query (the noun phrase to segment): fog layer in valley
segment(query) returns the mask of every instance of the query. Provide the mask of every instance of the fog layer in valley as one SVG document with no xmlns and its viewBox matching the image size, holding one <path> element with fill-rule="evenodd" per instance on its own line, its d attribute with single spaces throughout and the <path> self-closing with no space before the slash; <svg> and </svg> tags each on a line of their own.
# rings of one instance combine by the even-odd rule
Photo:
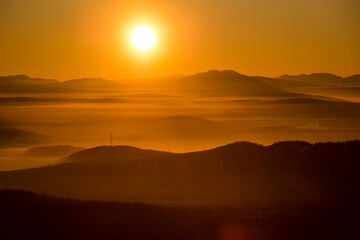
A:
<svg viewBox="0 0 360 240">
<path fill-rule="evenodd" d="M 248 141 L 268 145 L 280 140 L 303 140 L 311 142 L 324 141 L 339 141 L 360 138 L 360 76 L 356 75 L 348 78 L 343 78 L 328 74 L 318 74 L 294 76 L 285 75 L 278 78 L 254 77 L 245 76 L 233 71 L 210 71 L 185 77 L 161 79 L 145 79 L 112 81 L 103 79 L 81 79 L 62 82 L 54 80 L 30 78 L 22 75 L 16 76 L 0 77 L 0 171 L 43 166 L 55 163 L 72 152 L 65 147 L 56 155 L 46 154 L 47 149 L 42 149 L 33 156 L 28 155 L 28 148 L 43 146 L 71 146 L 81 148 L 86 148 L 110 144 L 110 133 L 113 137 L 113 145 L 128 145 L 148 149 L 164 150 L 174 152 L 185 152 L 208 149 L 236 141 Z"/>
</svg>

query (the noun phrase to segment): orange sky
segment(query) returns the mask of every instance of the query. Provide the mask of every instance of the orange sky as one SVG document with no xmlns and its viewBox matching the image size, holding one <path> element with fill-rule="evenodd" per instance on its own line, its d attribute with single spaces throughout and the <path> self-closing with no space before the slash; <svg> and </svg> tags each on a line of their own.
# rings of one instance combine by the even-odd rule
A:
<svg viewBox="0 0 360 240">
<path fill-rule="evenodd" d="M 0 0 L 0 75 L 25 74 L 35 77 L 66 79 L 84 77 L 102 77 L 112 79 L 167 76 L 182 74 L 190 74 L 211 69 L 233 69 L 247 75 L 277 76 L 285 73 L 294 74 L 317 72 L 329 72 L 344 76 L 360 73 L 360 1 L 355 0 L 189 0 L 116 1 L 111 0 Z M 147 53 L 140 53 L 134 49 L 130 42 L 130 31 L 137 25 L 147 25 L 153 28 L 157 34 L 156 46 Z"/>
</svg>

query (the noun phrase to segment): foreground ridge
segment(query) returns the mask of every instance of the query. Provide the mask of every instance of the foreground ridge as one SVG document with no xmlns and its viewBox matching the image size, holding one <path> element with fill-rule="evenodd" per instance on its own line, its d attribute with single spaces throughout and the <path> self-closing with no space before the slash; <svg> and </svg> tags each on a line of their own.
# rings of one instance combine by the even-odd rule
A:
<svg viewBox="0 0 360 240">
<path fill-rule="evenodd" d="M 124 203 L 77 200 L 51 197 L 18 190 L 0 190 L 0 230 L 2 239 L 21 239 L 25 238 L 48 239 L 105 239 L 132 239 L 136 240 L 147 239 L 165 240 L 170 239 L 186 239 L 190 240 L 207 239 L 222 239 L 230 234 L 243 237 L 240 239 L 265 239 L 269 240 L 276 239 L 298 239 L 343 238 L 350 238 L 358 235 L 356 227 L 354 223 L 356 216 L 353 211 L 334 209 L 288 209 L 284 208 L 272 209 L 249 208 L 245 209 L 239 209 L 224 207 L 217 208 L 198 206 L 158 206 L 139 203 Z"/>
</svg>

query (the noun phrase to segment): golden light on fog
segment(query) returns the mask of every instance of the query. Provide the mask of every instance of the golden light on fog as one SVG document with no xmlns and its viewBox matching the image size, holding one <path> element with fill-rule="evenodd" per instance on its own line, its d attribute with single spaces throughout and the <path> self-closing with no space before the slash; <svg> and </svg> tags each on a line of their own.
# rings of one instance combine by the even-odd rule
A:
<svg viewBox="0 0 360 240">
<path fill-rule="evenodd" d="M 135 28 L 132 33 L 131 36 L 131 40 L 133 45 L 139 50 L 147 50 L 151 48 L 155 43 L 156 39 L 156 36 L 154 32 L 151 28 L 144 26 L 140 26 L 136 28 Z"/>
</svg>

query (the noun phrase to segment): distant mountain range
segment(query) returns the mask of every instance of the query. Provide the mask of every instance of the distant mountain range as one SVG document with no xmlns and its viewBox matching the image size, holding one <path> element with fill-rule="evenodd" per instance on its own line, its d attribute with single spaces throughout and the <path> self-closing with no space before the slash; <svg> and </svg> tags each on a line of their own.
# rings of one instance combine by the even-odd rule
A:
<svg viewBox="0 0 360 240">
<path fill-rule="evenodd" d="M 279 79 L 296 81 L 317 85 L 340 85 L 340 86 L 344 85 L 359 84 L 360 86 L 360 76 L 359 74 L 344 78 L 328 73 L 314 73 L 308 75 L 304 74 L 300 75 L 284 75 L 279 77 Z"/>
<path fill-rule="evenodd" d="M 68 80 L 63 82 L 51 79 L 31 78 L 25 75 L 16 75 L 12 76 L 4 76 L 0 77 L 0 93 L 44 93 L 48 92 L 53 93 L 72 92 L 93 91 L 93 89 L 114 88 L 119 87 L 119 84 L 112 81 L 99 78 L 89 78 Z"/>
<path fill-rule="evenodd" d="M 203 92 L 211 95 L 216 94 L 216 95 L 231 96 L 279 96 L 287 94 L 287 93 L 281 90 L 258 79 L 242 75 L 236 72 L 231 70 L 221 71 L 211 70 L 211 71 L 200 73 L 190 76 L 178 79 L 173 79 L 172 81 L 174 89 L 185 89 L 190 92 L 195 91 Z"/>
<path fill-rule="evenodd" d="M 354 141 L 334 143 L 320 143 L 312 144 L 305 142 L 296 141 L 294 142 L 280 142 L 266 147 L 261 145 L 245 142 L 239 142 L 204 151 L 179 154 L 150 150 L 146 150 L 125 146 L 103 146 L 77 152 L 62 160 L 62 164 L 38 168 L 4 172 L 0 172 L 0 188 L 22 189 L 59 196 L 98 200 L 109 200 L 131 202 L 144 202 L 162 204 L 204 204 L 227 205 L 261 207 L 298 207 L 321 206 L 356 206 L 359 199 L 357 192 L 359 181 L 358 174 L 360 154 L 360 141 Z"/>
<path fill-rule="evenodd" d="M 360 85 L 360 75 L 355 75 L 350 77 L 344 78 L 332 74 L 324 73 L 317 73 L 306 75 L 305 74 L 296 76 L 284 75 L 277 78 L 272 78 L 257 76 L 253 77 L 243 75 L 231 70 L 220 71 L 214 70 L 196 74 L 190 76 L 173 78 L 159 80 L 155 85 L 151 84 L 149 85 L 164 88 L 174 89 L 178 91 L 193 92 L 198 92 L 211 95 L 232 96 L 293 96 L 293 93 L 285 91 L 283 88 L 287 88 L 303 86 L 320 85 L 355 86 Z M 52 79 L 33 78 L 23 75 L 15 75 L 13 76 L 6 76 L 0 77 L 0 93 L 40 93 L 48 92 L 52 93 L 71 92 L 104 91 L 109 91 L 126 87 L 132 87 L 131 81 L 112 81 L 100 78 L 88 78 L 68 80 L 62 82 Z M 142 87 L 147 87 L 145 83 Z"/>
</svg>

